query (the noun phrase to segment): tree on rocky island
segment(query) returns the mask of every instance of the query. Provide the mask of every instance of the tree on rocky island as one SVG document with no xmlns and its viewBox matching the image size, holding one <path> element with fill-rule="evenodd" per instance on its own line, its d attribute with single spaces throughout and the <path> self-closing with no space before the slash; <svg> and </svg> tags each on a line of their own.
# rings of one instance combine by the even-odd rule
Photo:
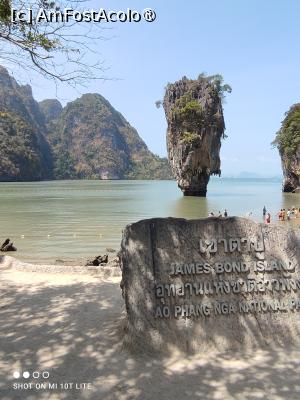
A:
<svg viewBox="0 0 300 400">
<path fill-rule="evenodd" d="M 224 84 L 222 75 L 207 76 L 202 72 L 195 81 L 185 77 L 174 83 L 170 83 L 166 86 L 163 104 L 168 125 L 167 132 L 167 144 L 169 160 L 179 187 L 185 195 L 194 196 L 206 196 L 207 186 L 211 175 L 221 175 L 220 156 L 221 139 L 226 138 L 222 104 L 226 93 L 230 93 L 232 89 L 228 84 Z M 155 102 L 158 107 L 159 102 Z"/>
<path fill-rule="evenodd" d="M 277 132 L 276 137 L 272 144 L 278 148 L 281 158 L 284 178 L 283 185 L 283 192 L 291 192 L 300 191 L 300 102 L 292 106 L 289 111 L 285 113 L 285 118 L 282 122 L 281 129 Z"/>
<path fill-rule="evenodd" d="M 78 9 L 87 0 L 61 0 L 55 2 L 51 0 L 34 0 L 30 2 L 23 0 L 1 0 L 0 9 L 0 63 L 5 64 L 8 69 L 12 66 L 18 66 L 26 70 L 34 70 L 46 77 L 52 79 L 56 82 L 67 82 L 72 85 L 83 84 L 88 80 L 103 79 L 104 68 L 103 61 L 94 56 L 92 64 L 87 61 L 88 52 L 96 54 L 97 51 L 94 46 L 98 40 L 106 39 L 103 35 L 103 28 L 99 28 L 99 24 L 93 22 L 80 24 L 80 31 L 75 21 L 50 22 L 46 20 L 39 22 L 34 18 L 30 22 L 27 14 L 23 16 L 23 20 L 12 21 L 12 8 L 20 12 L 25 12 L 30 5 L 34 17 L 42 10 L 53 15 L 65 9 Z"/>
</svg>

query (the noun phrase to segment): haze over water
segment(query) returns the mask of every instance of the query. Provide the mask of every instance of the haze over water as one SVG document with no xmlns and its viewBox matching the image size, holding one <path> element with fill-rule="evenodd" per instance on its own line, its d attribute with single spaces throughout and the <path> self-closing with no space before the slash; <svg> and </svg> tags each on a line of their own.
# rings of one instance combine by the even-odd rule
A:
<svg viewBox="0 0 300 400">
<path fill-rule="evenodd" d="M 63 260 L 73 264 L 84 263 L 87 259 L 106 252 L 108 246 L 118 251 L 120 245 L 122 230 L 127 224 L 146 218 L 159 217 L 180 217 L 190 219 L 207 217 L 208 213 L 228 210 L 229 215 L 245 216 L 252 211 L 252 218 L 262 222 L 262 209 L 264 204 L 272 215 L 272 222 L 277 219 L 276 214 L 280 208 L 300 207 L 300 194 L 282 194 L 280 180 L 260 179 L 246 179 L 212 178 L 209 184 L 207 198 L 184 197 L 174 181 L 61 181 L 18 183 L 0 183 L 0 237 L 1 243 L 8 237 L 14 242 L 19 251 L 10 254 L 21 260 L 39 263 L 59 263 Z M 300 226 L 300 220 L 291 222 L 297 230 Z"/>
</svg>

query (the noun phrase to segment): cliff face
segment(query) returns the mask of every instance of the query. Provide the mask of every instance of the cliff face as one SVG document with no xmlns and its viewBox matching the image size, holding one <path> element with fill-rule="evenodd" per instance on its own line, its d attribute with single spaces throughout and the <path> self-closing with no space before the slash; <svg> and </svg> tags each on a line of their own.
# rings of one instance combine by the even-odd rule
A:
<svg viewBox="0 0 300 400">
<path fill-rule="evenodd" d="M 60 112 L 58 105 L 50 102 L 42 104 L 48 124 L 48 132 L 47 137 L 52 147 L 54 158 L 54 176 L 59 179 L 79 179 L 83 178 L 96 179 L 167 179 L 171 177 L 170 170 L 166 159 L 161 159 L 150 152 L 146 145 L 135 130 L 119 112 L 115 110 L 107 100 L 98 94 L 85 94 L 80 98 L 70 103 Z"/>
<path fill-rule="evenodd" d="M 211 77 L 200 76 L 197 80 L 191 80 L 184 78 L 172 84 L 168 84 L 165 94 L 163 104 L 166 116 L 168 126 L 167 131 L 167 144 L 169 160 L 175 177 L 177 180 L 179 188 L 183 191 L 184 195 L 195 196 L 206 196 L 207 187 L 211 174 L 221 175 L 220 162 L 220 155 L 221 139 L 224 135 L 225 126 L 223 117 L 221 88 L 220 83 Z"/>
<path fill-rule="evenodd" d="M 38 103 L 34 100 L 30 85 L 20 86 L 8 73 L 4 68 L 0 66 L 0 181 L 21 181 L 51 179 L 171 179 L 171 172 L 167 159 L 161 158 L 150 152 L 146 145 L 135 130 L 118 111 L 114 109 L 106 99 L 97 94 L 87 94 L 63 107 L 57 100 L 50 99 Z"/>
<path fill-rule="evenodd" d="M 97 179 L 123 179 L 126 167 L 130 162 L 126 141 L 120 131 L 121 127 L 126 130 L 126 123 L 117 111 L 113 116 L 107 101 L 100 95 L 87 94 L 74 101 L 67 104 L 56 124 L 54 132 L 49 130 L 48 139 L 53 148 L 55 159 L 55 174 L 60 178 L 66 179 L 71 178 L 82 178 L 87 177 Z"/>
<path fill-rule="evenodd" d="M 300 192 L 300 146 L 298 146 L 297 149 L 293 155 L 286 155 L 282 152 L 280 153 L 281 155 L 282 166 L 284 178 L 283 183 L 283 192 Z"/>
<path fill-rule="evenodd" d="M 294 104 L 286 114 L 285 119 L 283 120 L 281 128 L 277 134 L 274 143 L 278 147 L 281 158 L 283 173 L 284 177 L 283 182 L 283 192 L 300 192 L 300 104 Z"/>
<path fill-rule="evenodd" d="M 43 115 L 40 110 L 38 103 L 33 99 L 31 88 L 29 85 L 24 86 L 18 85 L 14 78 L 12 78 L 4 68 L 0 66 L 0 181 L 18 181 L 52 179 L 52 156 L 50 147 L 44 136 L 46 128 Z"/>
<path fill-rule="evenodd" d="M 39 107 L 45 118 L 46 123 L 50 123 L 59 118 L 62 112 L 63 108 L 60 102 L 56 99 L 47 99 L 40 102 L 39 103 Z"/>
</svg>

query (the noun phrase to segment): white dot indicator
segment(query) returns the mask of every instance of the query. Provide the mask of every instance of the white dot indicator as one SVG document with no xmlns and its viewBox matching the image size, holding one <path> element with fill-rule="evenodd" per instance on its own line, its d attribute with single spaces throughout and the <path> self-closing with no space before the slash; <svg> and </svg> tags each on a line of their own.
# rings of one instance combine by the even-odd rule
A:
<svg viewBox="0 0 300 400">
<path fill-rule="evenodd" d="M 28 371 L 24 371 L 26 372 L 23 372 L 23 376 L 26 380 L 27 379 L 30 377 L 30 373 Z"/>
<path fill-rule="evenodd" d="M 48 379 L 50 375 L 48 371 L 44 371 L 42 374 L 42 375 L 44 379 Z"/>
<path fill-rule="evenodd" d="M 16 370 L 13 374 L 13 377 L 16 379 L 20 378 L 20 373 L 17 371 Z"/>
</svg>

